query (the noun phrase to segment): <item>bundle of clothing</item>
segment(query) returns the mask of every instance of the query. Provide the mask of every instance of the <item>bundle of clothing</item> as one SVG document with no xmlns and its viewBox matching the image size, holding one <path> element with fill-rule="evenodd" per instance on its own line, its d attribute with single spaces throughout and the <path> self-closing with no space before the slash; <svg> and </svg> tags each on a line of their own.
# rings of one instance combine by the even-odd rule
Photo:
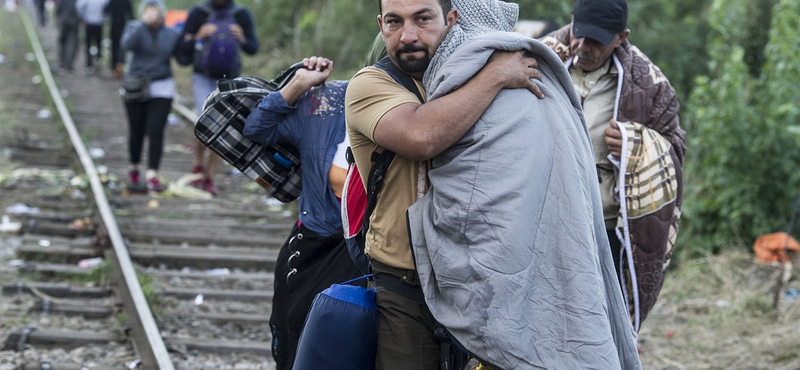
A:
<svg viewBox="0 0 800 370">
<path fill-rule="evenodd" d="M 464 84 L 482 68 L 495 50 L 525 50 L 537 59 L 543 81 L 537 83 L 546 97 L 541 100 L 525 89 L 502 90 L 473 127 L 454 146 L 432 159 L 429 174 L 431 189 L 408 210 L 409 231 L 418 272 L 428 307 L 434 316 L 463 348 L 486 364 L 499 369 L 641 369 L 641 365 L 608 244 L 591 145 L 580 104 L 568 74 L 559 57 L 543 43 L 509 31 L 516 20 L 516 12 L 507 10 L 516 5 L 495 1 L 452 1 L 461 16 L 439 49 L 424 78 L 429 100 L 437 99 Z M 462 12 L 467 7 L 506 8 L 499 12 Z"/>
</svg>

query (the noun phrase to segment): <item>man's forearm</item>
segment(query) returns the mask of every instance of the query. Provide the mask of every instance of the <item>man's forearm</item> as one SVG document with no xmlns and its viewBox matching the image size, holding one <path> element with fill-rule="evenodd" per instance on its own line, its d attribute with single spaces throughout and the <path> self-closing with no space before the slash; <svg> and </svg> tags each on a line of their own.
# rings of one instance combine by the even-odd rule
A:
<svg viewBox="0 0 800 370">
<path fill-rule="evenodd" d="M 477 75 L 460 88 L 437 99 L 418 106 L 414 109 L 411 105 L 398 107 L 387 113 L 381 121 L 395 119 L 405 120 L 405 124 L 385 125 L 380 122 L 375 131 L 375 139 L 378 144 L 391 150 L 406 158 L 416 160 L 427 160 L 442 152 L 455 143 L 470 129 L 491 103 L 501 89 L 501 85 L 487 73 Z"/>
<path fill-rule="evenodd" d="M 310 86 L 299 78 L 293 78 L 279 92 L 287 104 L 288 105 L 294 105 L 306 91 L 307 91 L 313 86 Z"/>
</svg>

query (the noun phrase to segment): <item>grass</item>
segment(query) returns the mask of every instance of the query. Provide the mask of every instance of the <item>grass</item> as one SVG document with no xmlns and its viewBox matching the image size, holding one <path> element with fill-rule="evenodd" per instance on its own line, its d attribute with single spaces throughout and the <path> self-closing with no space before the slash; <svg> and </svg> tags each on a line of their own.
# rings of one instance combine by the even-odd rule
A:
<svg viewBox="0 0 800 370">
<path fill-rule="evenodd" d="M 800 300 L 783 300 L 777 311 L 772 308 L 773 288 L 778 275 L 775 267 L 762 265 L 753 261 L 752 255 L 740 248 L 732 248 L 719 254 L 699 259 L 685 261 L 668 273 L 659 300 L 643 325 L 639 338 L 643 368 L 651 369 L 800 369 L 800 357 L 797 350 L 800 345 Z M 800 283 L 796 279 L 789 282 L 788 287 L 799 287 Z"/>
</svg>

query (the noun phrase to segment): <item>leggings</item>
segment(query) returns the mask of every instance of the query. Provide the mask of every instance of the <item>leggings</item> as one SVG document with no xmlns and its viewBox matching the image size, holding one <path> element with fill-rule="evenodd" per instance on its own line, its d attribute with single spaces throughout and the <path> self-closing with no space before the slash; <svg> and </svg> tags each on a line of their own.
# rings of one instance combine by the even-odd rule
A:
<svg viewBox="0 0 800 370">
<path fill-rule="evenodd" d="M 93 67 L 93 59 L 91 51 L 91 47 L 94 45 L 97 49 L 96 54 L 97 59 L 100 60 L 102 47 L 103 25 L 94 25 L 86 24 L 85 27 L 86 54 L 87 56 L 86 67 Z"/>
<path fill-rule="evenodd" d="M 149 138 L 148 151 L 148 169 L 158 170 L 163 150 L 164 140 L 164 131 L 169 113 L 171 108 L 172 98 L 154 98 L 144 102 L 125 104 L 128 116 L 129 126 L 129 156 L 131 164 L 139 164 L 141 160 L 142 149 L 145 135 Z"/>
</svg>

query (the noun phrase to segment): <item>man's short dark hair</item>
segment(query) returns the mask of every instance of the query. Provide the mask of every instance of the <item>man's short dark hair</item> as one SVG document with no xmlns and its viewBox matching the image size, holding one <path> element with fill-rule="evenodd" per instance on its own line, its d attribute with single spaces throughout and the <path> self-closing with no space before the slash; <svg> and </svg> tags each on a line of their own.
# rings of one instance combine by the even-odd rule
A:
<svg viewBox="0 0 800 370">
<path fill-rule="evenodd" d="M 442 8 L 443 14 L 445 17 L 445 22 L 447 22 L 446 17 L 447 13 L 448 13 L 452 6 L 451 0 L 438 0 Z M 384 0 L 378 0 L 379 10 L 379 12 L 382 16 L 382 1 Z"/>
</svg>

